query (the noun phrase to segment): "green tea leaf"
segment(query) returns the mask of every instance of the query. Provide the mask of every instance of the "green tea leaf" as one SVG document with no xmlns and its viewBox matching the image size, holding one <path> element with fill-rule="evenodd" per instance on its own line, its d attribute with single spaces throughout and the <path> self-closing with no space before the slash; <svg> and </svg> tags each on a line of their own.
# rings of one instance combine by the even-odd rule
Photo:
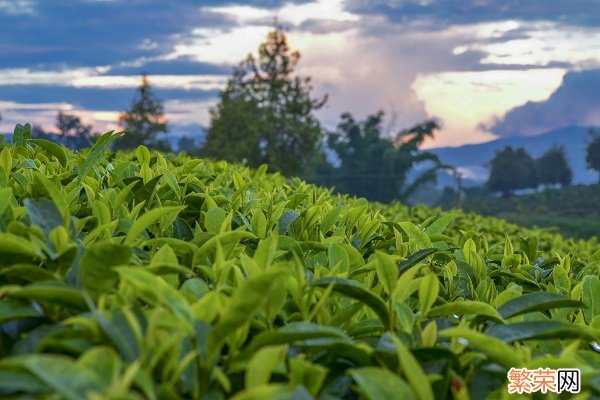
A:
<svg viewBox="0 0 600 400">
<path fill-rule="evenodd" d="M 276 369 L 279 364 L 284 362 L 287 351 L 287 346 L 283 345 L 284 346 L 270 346 L 262 348 L 255 352 L 250 361 L 246 369 L 245 382 L 246 387 L 253 387 L 268 383 L 274 370 Z"/>
<path fill-rule="evenodd" d="M 142 233 L 153 224 L 157 222 L 160 218 L 167 218 L 170 220 L 174 220 L 179 212 L 183 210 L 186 206 L 171 206 L 169 207 L 164 207 L 150 210 L 145 213 L 133 223 L 125 239 L 124 244 L 129 245 L 135 242 Z"/>
<path fill-rule="evenodd" d="M 366 398 L 371 400 L 388 399 L 417 399 L 414 393 L 406 383 L 396 375 L 386 369 L 374 367 L 365 367 L 351 370 L 351 375 L 358 385 Z"/>
<path fill-rule="evenodd" d="M 454 314 L 465 315 L 472 315 L 480 317 L 484 317 L 499 322 L 503 321 L 502 317 L 495 308 L 488 304 L 478 301 L 463 300 L 465 301 L 456 301 L 431 308 L 426 317 L 433 317 L 446 316 Z"/>
<path fill-rule="evenodd" d="M 517 352 L 517 351 L 502 341 L 495 337 L 491 336 L 465 328 L 459 327 L 445 329 L 438 333 L 440 336 L 447 337 L 462 338 L 467 340 L 469 345 L 474 347 L 488 355 L 489 358 L 494 361 L 499 363 L 507 369 L 513 368 L 516 365 L 521 365 L 523 361 Z"/>
<path fill-rule="evenodd" d="M 585 329 L 585 327 L 566 323 L 558 321 L 527 321 L 504 325 L 497 325 L 493 326 L 486 331 L 486 334 L 497 338 L 509 343 L 517 341 L 528 340 L 553 339 L 561 340 L 571 338 L 577 338 L 591 341 L 598 340 L 598 336 Z"/>
<path fill-rule="evenodd" d="M 398 267 L 400 274 L 404 273 L 407 270 L 429 256 L 437 252 L 438 250 L 434 248 L 424 249 L 419 251 L 412 254 L 404 261 L 400 263 Z"/>
<path fill-rule="evenodd" d="M 294 221 L 300 217 L 300 212 L 293 210 L 287 210 L 281 217 L 278 223 L 279 230 L 279 234 L 282 235 L 286 233 L 289 227 Z"/>
<path fill-rule="evenodd" d="M 32 134 L 32 128 L 30 124 L 20 125 L 22 124 L 16 124 L 13 135 L 13 142 L 15 146 L 22 147 L 26 147 L 27 141 L 31 138 Z"/>
<path fill-rule="evenodd" d="M 43 317 L 43 314 L 40 309 L 32 306 L 30 302 L 25 299 L 22 300 L 14 298 L 6 298 L 1 300 L 0 301 L 0 324 L 2 324 L 9 321 L 27 318 Z"/>
<path fill-rule="evenodd" d="M 282 272 L 267 272 L 256 276 L 248 280 L 235 291 L 227 306 L 222 319 L 211 331 L 208 338 L 207 346 L 210 354 L 214 354 L 218 349 L 226 337 L 230 335 L 238 328 L 246 324 L 253 316 L 258 309 L 267 303 L 269 295 L 274 288 L 281 283 L 282 276 Z"/>
<path fill-rule="evenodd" d="M 422 317 L 425 317 L 429 311 L 432 305 L 436 302 L 439 292 L 439 284 L 438 277 L 433 274 L 429 274 L 424 277 L 421 281 L 418 291 L 419 303 L 419 310 Z"/>
<path fill-rule="evenodd" d="M 63 217 L 56 206 L 51 200 L 47 199 L 34 200 L 25 198 L 23 202 L 27 211 L 32 224 L 38 226 L 47 237 L 49 237 L 51 231 L 58 227 L 63 225 Z"/>
<path fill-rule="evenodd" d="M 79 310 L 86 310 L 88 308 L 81 291 L 58 282 L 50 282 L 46 283 L 34 283 L 19 289 L 11 293 L 11 298 L 20 299 L 32 300 L 40 302 L 46 302 L 62 306 Z"/>
<path fill-rule="evenodd" d="M 327 277 L 311 283 L 311 285 L 319 287 L 327 287 L 332 284 L 333 290 L 343 295 L 354 299 L 370 307 L 378 316 L 381 320 L 384 326 L 389 326 L 390 318 L 386 304 L 381 298 L 370 291 L 358 282 L 341 278 L 333 277 Z"/>
<path fill-rule="evenodd" d="M 591 322 L 596 316 L 600 315 L 600 279 L 596 276 L 590 275 L 586 275 L 583 279 L 582 297 L 583 301 L 587 307 L 584 311 L 584 315 L 586 316 L 586 321 Z"/>
<path fill-rule="evenodd" d="M 114 287 L 118 280 L 118 275 L 113 267 L 128 265 L 133 254 L 131 247 L 109 243 L 99 243 L 90 246 L 86 249 L 82 257 L 79 269 L 82 279 L 83 288 L 95 299 L 102 293 L 109 292 Z"/>
<path fill-rule="evenodd" d="M 29 139 L 29 142 L 34 144 L 45 150 L 56 158 L 64 168 L 67 166 L 67 156 L 64 148 L 51 141 L 43 139 Z"/>
<path fill-rule="evenodd" d="M 114 141 L 124 134 L 124 132 L 113 133 L 112 131 L 106 133 L 99 138 L 97 140 L 79 166 L 78 171 L 78 182 L 80 183 L 83 179 L 94 166 L 97 163 L 103 152 L 105 152 Z"/>
<path fill-rule="evenodd" d="M 292 322 L 274 331 L 269 331 L 261 333 L 254 338 L 245 351 L 247 353 L 251 353 L 265 346 L 269 345 L 290 344 L 299 341 L 311 339 L 328 338 L 348 339 L 348 336 L 339 328 L 327 326 L 323 326 L 309 322 Z"/>
<path fill-rule="evenodd" d="M 29 354 L 29 355 L 3 360 L 7 364 L 23 368 L 27 370 L 43 383 L 66 399 L 73 400 L 85 400 L 89 391 L 93 390 L 101 391 L 101 383 L 93 371 L 88 369 L 80 369 L 73 360 L 65 356 L 55 355 Z"/>
<path fill-rule="evenodd" d="M 399 273 L 398 269 L 392 258 L 387 254 L 380 252 L 376 252 L 376 268 L 377 274 L 383 286 L 386 293 L 390 295 L 394 292 Z"/>
<path fill-rule="evenodd" d="M 399 364 L 402 372 L 409 382 L 418 399 L 423 400 L 434 400 L 434 395 L 427 376 L 420 365 L 410 351 L 394 334 L 390 334 L 395 346 Z"/>
<path fill-rule="evenodd" d="M 528 293 L 509 300 L 497 309 L 499 313 L 505 319 L 530 312 L 539 311 L 543 311 L 555 308 L 572 307 L 582 308 L 584 304 L 580 302 L 558 294 L 547 292 L 537 292 L 533 293 Z"/>
</svg>

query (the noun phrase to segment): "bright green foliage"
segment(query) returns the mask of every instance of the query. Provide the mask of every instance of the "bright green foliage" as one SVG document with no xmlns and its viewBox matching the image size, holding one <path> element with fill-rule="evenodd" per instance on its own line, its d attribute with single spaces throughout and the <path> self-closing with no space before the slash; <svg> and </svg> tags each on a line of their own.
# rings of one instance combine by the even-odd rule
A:
<svg viewBox="0 0 600 400">
<path fill-rule="evenodd" d="M 14 145 L 0 145 L 0 397 L 87 399 L 220 399 L 401 398 L 405 399 L 508 398 L 506 372 L 511 367 L 581 368 L 583 384 L 581 398 L 600 395 L 600 356 L 590 345 L 600 340 L 600 249 L 595 240 L 575 242 L 547 232 L 527 230 L 499 220 L 423 208 L 409 209 L 399 204 L 387 206 L 333 194 L 298 180 L 230 164 L 162 154 L 140 147 L 133 152 L 112 154 L 106 148 L 118 135 L 106 134 L 81 155 L 30 140 L 24 127 L 18 127 Z"/>
</svg>

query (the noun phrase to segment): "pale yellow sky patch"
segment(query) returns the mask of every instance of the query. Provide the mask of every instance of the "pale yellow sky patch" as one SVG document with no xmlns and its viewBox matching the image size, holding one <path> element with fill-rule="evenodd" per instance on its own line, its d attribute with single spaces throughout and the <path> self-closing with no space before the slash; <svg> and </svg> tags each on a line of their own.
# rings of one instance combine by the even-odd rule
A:
<svg viewBox="0 0 600 400">
<path fill-rule="evenodd" d="M 556 68 L 554 69 L 505 70 L 496 70 L 476 72 L 450 72 L 425 76 L 420 75 L 413 85 L 414 92 L 423 103 L 428 114 L 441 118 L 444 123 L 443 129 L 436 139 L 435 146 L 450 146 L 462 144 L 466 142 L 474 143 L 488 141 L 494 136 L 477 128 L 481 123 L 491 122 L 495 118 L 500 117 L 513 108 L 529 101 L 544 101 L 560 86 L 565 70 Z"/>
</svg>

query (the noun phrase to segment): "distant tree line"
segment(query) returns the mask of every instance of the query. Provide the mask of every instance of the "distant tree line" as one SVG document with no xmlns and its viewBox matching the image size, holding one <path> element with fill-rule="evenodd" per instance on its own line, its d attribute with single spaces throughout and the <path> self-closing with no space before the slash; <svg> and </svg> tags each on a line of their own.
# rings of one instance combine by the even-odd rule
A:
<svg viewBox="0 0 600 400">
<path fill-rule="evenodd" d="M 298 175 L 317 183 L 334 187 L 341 192 L 386 202 L 406 196 L 418 185 L 436 179 L 435 171 L 443 166 L 435 155 L 419 150 L 420 145 L 439 128 L 435 121 L 427 121 L 389 137 L 382 130 L 383 111 L 370 115 L 363 121 L 357 121 L 350 113 L 344 113 L 335 131 L 331 132 L 324 130 L 314 113 L 326 104 L 327 97 L 311 98 L 310 78 L 297 77 L 294 73 L 301 54 L 291 50 L 283 31 L 278 28 L 269 33 L 266 41 L 260 45 L 257 57 L 251 54 L 236 67 L 224 90 L 220 94 L 220 102 L 211 112 L 211 122 L 203 148 L 198 152 L 202 156 L 244 163 L 254 168 L 267 163 L 272 170 L 288 175 Z M 429 166 L 414 182 L 408 182 L 408 173 L 417 164 L 429 161 Z"/>
<path fill-rule="evenodd" d="M 495 157 L 489 162 L 490 174 L 487 184 L 489 189 L 494 192 L 500 192 L 504 196 L 509 196 L 516 190 L 529 188 L 534 189 L 541 185 L 546 187 L 553 186 L 567 186 L 572 183 L 573 173 L 566 157 L 564 147 L 560 146 L 553 146 L 536 160 L 523 148 L 514 149 L 509 145 L 502 150 L 496 153 Z"/>
<path fill-rule="evenodd" d="M 310 77 L 298 77 L 295 71 L 301 56 L 299 52 L 291 50 L 282 28 L 276 28 L 268 34 L 266 41 L 259 46 L 257 55 L 250 54 L 235 68 L 224 89 L 220 92 L 218 104 L 210 111 L 210 124 L 203 147 L 197 147 L 192 138 L 182 137 L 177 148 L 192 155 L 243 163 L 254 168 L 267 163 L 270 169 L 288 176 L 295 175 L 342 192 L 384 202 L 406 198 L 424 184 L 434 182 L 439 170 L 452 168 L 441 163 L 437 156 L 421 149 L 422 144 L 433 137 L 439 126 L 435 120 L 428 120 L 392 135 L 385 134 L 383 128 L 384 114 L 381 110 L 359 121 L 349 113 L 342 114 L 336 129 L 330 132 L 322 127 L 315 113 L 327 103 L 327 96 L 313 98 Z M 486 187 L 507 197 L 520 189 L 571 184 L 573 175 L 562 147 L 552 147 L 538 159 L 534 159 L 522 148 L 505 147 L 489 162 L 490 174 Z M 127 132 L 115 145 L 115 149 L 130 149 L 143 145 L 163 151 L 173 150 L 166 138 L 169 128 L 162 102 L 153 92 L 148 77 L 145 73 L 129 108 L 119 115 L 118 124 Z M 44 137 L 74 149 L 89 146 L 97 134 L 75 114 L 58 112 L 55 133 L 45 132 L 41 127 L 34 127 L 34 137 Z M 593 132 L 586 157 L 589 168 L 600 171 L 600 136 Z M 409 179 L 409 172 L 422 163 L 420 176 Z M 460 183 L 460 174 L 453 169 L 456 180 Z M 446 195 L 451 198 L 451 189 Z"/>
</svg>

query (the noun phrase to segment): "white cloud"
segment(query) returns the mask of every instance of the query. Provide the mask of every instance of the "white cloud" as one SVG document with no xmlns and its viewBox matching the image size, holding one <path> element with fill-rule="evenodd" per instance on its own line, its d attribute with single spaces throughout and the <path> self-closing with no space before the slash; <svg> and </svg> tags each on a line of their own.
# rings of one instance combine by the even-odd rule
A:
<svg viewBox="0 0 600 400">
<path fill-rule="evenodd" d="M 174 46 L 174 50 L 166 59 L 175 59 L 181 57 L 189 57 L 198 61 L 219 64 L 223 63 L 232 64 L 236 64 L 240 62 L 246 54 L 255 50 L 264 39 L 270 28 L 266 26 L 245 26 L 241 27 L 235 27 L 228 30 L 205 28 L 197 28 L 193 30 L 190 36 L 182 39 L 182 41 Z"/>
<path fill-rule="evenodd" d="M 210 119 L 209 110 L 216 104 L 216 100 L 191 101 L 173 100 L 169 100 L 165 102 L 165 111 L 171 124 L 186 125 L 199 124 L 205 126 L 209 124 Z"/>
<path fill-rule="evenodd" d="M 308 20 L 327 20 L 343 22 L 354 21 L 358 21 L 360 17 L 345 10 L 344 0 L 318 0 L 312 2 L 300 4 L 289 3 L 275 10 L 249 6 L 237 6 L 203 7 L 205 11 L 228 15 L 240 24 L 244 24 L 262 22 L 270 18 L 276 18 L 281 23 L 288 23 L 297 26 Z"/>
<path fill-rule="evenodd" d="M 108 70 L 104 67 L 96 68 L 83 68 L 48 71 L 32 70 L 23 68 L 17 69 L 0 69 L 0 85 L 54 85 L 69 86 L 79 88 L 134 88 L 140 85 L 140 76 L 102 75 Z M 211 75 L 152 75 L 149 80 L 153 86 L 161 88 L 193 90 L 217 90 L 222 88 L 227 80 L 227 76 Z"/>
<path fill-rule="evenodd" d="M 17 15 L 32 15 L 36 13 L 35 2 L 32 0 L 0 0 L 0 14 Z"/>
<path fill-rule="evenodd" d="M 530 22 L 524 23 L 513 21 L 514 25 L 513 29 L 520 29 L 524 36 L 511 40 L 488 43 L 484 40 L 493 36 L 480 29 L 477 33 L 477 37 L 481 39 L 470 44 L 453 49 L 456 54 L 470 50 L 483 52 L 487 55 L 481 60 L 482 64 L 538 65 L 545 66 L 553 62 L 562 62 L 583 66 L 600 65 L 600 29 L 596 27 L 587 28 L 562 25 L 552 22 Z"/>
</svg>

